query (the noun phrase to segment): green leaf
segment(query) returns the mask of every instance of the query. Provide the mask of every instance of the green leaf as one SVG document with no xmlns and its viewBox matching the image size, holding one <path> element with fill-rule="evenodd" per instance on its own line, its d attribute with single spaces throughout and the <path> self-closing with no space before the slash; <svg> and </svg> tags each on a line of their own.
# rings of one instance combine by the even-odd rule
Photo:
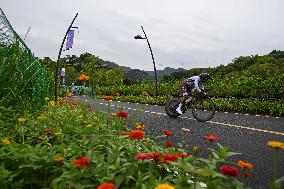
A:
<svg viewBox="0 0 284 189">
<path fill-rule="evenodd" d="M 115 183 L 117 186 L 118 188 L 119 186 L 125 179 L 126 178 L 125 175 L 119 175 L 114 177 L 116 178 L 114 179 Z"/>
<path fill-rule="evenodd" d="M 281 177 L 273 181 L 269 181 L 269 185 L 270 189 L 281 189 L 281 184 L 284 180 L 284 176 L 282 177 Z"/>
</svg>

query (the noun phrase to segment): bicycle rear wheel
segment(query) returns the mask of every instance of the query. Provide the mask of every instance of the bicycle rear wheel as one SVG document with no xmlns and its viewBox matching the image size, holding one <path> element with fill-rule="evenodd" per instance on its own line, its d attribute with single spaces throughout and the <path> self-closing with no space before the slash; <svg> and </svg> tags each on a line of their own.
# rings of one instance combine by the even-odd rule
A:
<svg viewBox="0 0 284 189">
<path fill-rule="evenodd" d="M 177 118 L 177 117 L 181 115 L 176 112 L 176 108 L 177 108 L 180 102 L 181 101 L 177 98 L 174 98 L 168 102 L 165 107 L 165 110 L 168 116 L 173 118 Z"/>
<path fill-rule="evenodd" d="M 216 108 L 216 107 L 212 100 L 208 99 L 202 99 L 202 102 L 200 99 L 194 103 L 192 109 L 192 113 L 195 119 L 196 119 L 203 122 L 207 121 L 213 118 L 215 114 Z"/>
</svg>

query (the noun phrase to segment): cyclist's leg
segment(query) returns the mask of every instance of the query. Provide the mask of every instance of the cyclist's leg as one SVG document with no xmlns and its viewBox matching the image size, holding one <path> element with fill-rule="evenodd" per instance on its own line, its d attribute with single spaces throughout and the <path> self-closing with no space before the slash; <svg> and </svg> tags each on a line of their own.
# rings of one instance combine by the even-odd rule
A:
<svg viewBox="0 0 284 189">
<path fill-rule="evenodd" d="M 185 103 L 189 96 L 188 97 L 189 93 L 188 94 L 189 90 L 189 86 L 185 83 L 184 83 L 181 88 L 182 92 L 182 97 L 178 107 L 176 110 L 179 114 L 182 114 L 181 108 Z"/>
<path fill-rule="evenodd" d="M 193 98 L 194 97 L 199 94 L 197 89 L 195 88 L 190 88 L 189 92 L 190 91 L 189 93 L 192 95 L 187 99 L 187 102 L 191 101 Z"/>
</svg>

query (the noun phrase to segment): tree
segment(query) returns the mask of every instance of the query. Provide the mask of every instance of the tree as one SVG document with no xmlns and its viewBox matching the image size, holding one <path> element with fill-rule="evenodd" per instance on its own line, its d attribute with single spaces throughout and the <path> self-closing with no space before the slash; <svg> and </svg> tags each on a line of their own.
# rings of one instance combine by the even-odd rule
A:
<svg viewBox="0 0 284 189">
<path fill-rule="evenodd" d="M 98 57 L 94 55 L 87 53 L 82 55 L 81 55 L 79 59 L 80 59 L 81 63 L 82 63 L 83 71 L 80 72 L 82 72 L 89 76 L 90 76 L 89 83 L 92 89 L 92 94 L 94 94 L 94 90 L 96 81 L 98 78 L 98 76 L 96 72 L 100 69 L 101 65 Z"/>
</svg>

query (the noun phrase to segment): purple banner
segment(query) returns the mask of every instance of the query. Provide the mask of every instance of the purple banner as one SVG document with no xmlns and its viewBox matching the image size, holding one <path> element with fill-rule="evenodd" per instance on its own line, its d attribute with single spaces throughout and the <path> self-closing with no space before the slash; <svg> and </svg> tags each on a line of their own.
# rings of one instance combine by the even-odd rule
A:
<svg viewBox="0 0 284 189">
<path fill-rule="evenodd" d="M 65 77 L 65 68 L 62 68 L 61 71 L 61 76 L 64 77 Z"/>
<path fill-rule="evenodd" d="M 72 48 L 74 35 L 74 30 L 70 30 L 68 33 L 66 45 L 66 50 L 67 50 L 71 48 Z"/>
</svg>

